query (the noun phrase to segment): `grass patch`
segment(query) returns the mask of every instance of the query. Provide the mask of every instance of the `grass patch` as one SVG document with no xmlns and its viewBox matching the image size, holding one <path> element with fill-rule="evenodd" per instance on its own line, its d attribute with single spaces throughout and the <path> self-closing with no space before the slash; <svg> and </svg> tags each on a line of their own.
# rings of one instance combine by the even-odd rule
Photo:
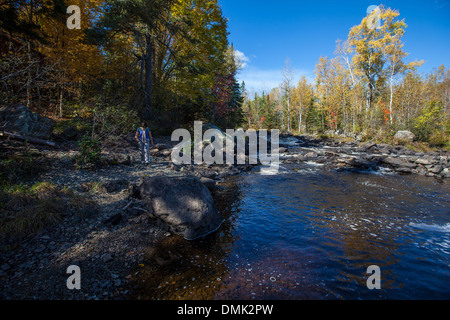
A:
<svg viewBox="0 0 450 320">
<path fill-rule="evenodd" d="M 0 160 L 0 184 L 4 186 L 7 185 L 12 185 L 28 181 L 38 176 L 45 168 L 45 166 L 41 160 L 43 155 L 29 152 L 24 152 L 22 153 L 17 153 L 8 155 L 8 157 Z"/>
<path fill-rule="evenodd" d="M 0 240 L 11 239 L 15 239 L 32 234 L 36 234 L 45 228 L 56 224 L 61 221 L 63 217 L 73 213 L 78 214 L 83 216 L 88 211 L 95 206 L 95 203 L 81 196 L 75 194 L 70 190 L 65 188 L 61 188 L 49 182 L 39 182 L 31 186 L 23 185 L 13 185 L 0 188 Z"/>
<path fill-rule="evenodd" d="M 406 142 L 403 146 L 415 152 L 420 152 L 425 153 L 433 151 L 434 151 L 437 149 L 430 146 L 429 143 L 423 142 Z"/>
<path fill-rule="evenodd" d="M 106 189 L 102 182 L 98 181 L 94 181 L 90 182 L 87 182 L 82 185 L 84 189 L 84 191 L 90 193 L 90 194 L 105 193 L 106 191 Z"/>
</svg>

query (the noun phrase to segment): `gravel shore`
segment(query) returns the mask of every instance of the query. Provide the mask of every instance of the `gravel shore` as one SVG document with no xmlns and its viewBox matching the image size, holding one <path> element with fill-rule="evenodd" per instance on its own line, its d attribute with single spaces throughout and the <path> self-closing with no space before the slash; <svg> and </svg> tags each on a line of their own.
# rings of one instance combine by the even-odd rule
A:
<svg viewBox="0 0 450 320">
<path fill-rule="evenodd" d="M 13 300 L 34 299 L 38 300 L 93 299 L 127 299 L 133 289 L 133 277 L 139 275 L 139 268 L 146 251 L 154 247 L 158 242 L 171 234 L 147 212 L 139 207 L 139 200 L 133 198 L 133 192 L 145 177 L 157 175 L 173 176 L 196 175 L 214 184 L 230 174 L 238 174 L 242 168 L 203 166 L 195 168 L 191 166 L 177 167 L 170 162 L 170 155 L 164 147 L 152 150 L 151 165 L 140 164 L 138 149 L 131 143 L 127 144 L 122 142 L 118 148 L 107 148 L 101 156 L 114 164 L 88 170 L 74 167 L 73 158 L 77 151 L 71 148 L 54 149 L 32 146 L 45 155 L 46 169 L 37 177 L 35 181 L 48 181 L 62 188 L 67 188 L 78 194 L 90 199 L 94 205 L 87 208 L 83 214 L 66 214 L 57 225 L 49 227 L 36 234 L 29 235 L 18 240 L 2 244 L 0 258 L 0 299 Z M 72 274 L 67 272 L 67 268 L 72 265 L 80 266 L 81 289 L 68 290 L 66 281 Z M 168 140 L 159 139 L 167 148 Z M 125 158 L 124 164 L 120 163 Z"/>
</svg>

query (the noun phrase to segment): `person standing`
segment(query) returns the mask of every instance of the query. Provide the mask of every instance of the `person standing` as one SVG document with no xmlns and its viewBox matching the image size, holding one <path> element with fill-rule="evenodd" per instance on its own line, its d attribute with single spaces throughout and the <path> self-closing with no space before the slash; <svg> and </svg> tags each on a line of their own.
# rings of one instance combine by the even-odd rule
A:
<svg viewBox="0 0 450 320">
<path fill-rule="evenodd" d="M 150 162 L 149 150 L 150 144 L 153 145 L 153 140 L 152 135 L 150 130 L 145 122 L 143 122 L 139 128 L 137 130 L 135 136 L 136 141 L 139 143 L 139 149 L 141 153 L 141 160 L 143 164 L 149 164 Z"/>
</svg>

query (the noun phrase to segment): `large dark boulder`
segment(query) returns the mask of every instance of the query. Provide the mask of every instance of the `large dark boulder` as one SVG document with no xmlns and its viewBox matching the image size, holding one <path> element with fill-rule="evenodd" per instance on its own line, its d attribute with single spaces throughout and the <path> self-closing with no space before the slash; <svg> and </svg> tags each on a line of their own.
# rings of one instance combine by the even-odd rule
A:
<svg viewBox="0 0 450 320">
<path fill-rule="evenodd" d="M 172 232 L 182 236 L 186 239 L 191 240 L 202 237 L 218 229 L 223 220 L 215 205 L 210 192 L 206 186 L 196 177 L 191 176 L 185 177 L 176 177 L 157 176 L 145 178 L 140 187 L 140 196 L 144 203 L 146 209 L 167 225 Z"/>
<path fill-rule="evenodd" d="M 25 106 L 19 104 L 12 106 L 8 106 L 0 108 L 0 126 L 6 131 L 29 137 L 47 140 L 50 138 L 54 127 L 54 124 L 51 119 L 44 117 L 32 112 Z"/>
</svg>

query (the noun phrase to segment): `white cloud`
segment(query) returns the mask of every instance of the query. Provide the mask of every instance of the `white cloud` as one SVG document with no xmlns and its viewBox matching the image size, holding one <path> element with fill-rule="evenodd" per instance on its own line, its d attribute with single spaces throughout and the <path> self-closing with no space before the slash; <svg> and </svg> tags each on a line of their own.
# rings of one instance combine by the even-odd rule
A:
<svg viewBox="0 0 450 320">
<path fill-rule="evenodd" d="M 277 87 L 282 80 L 281 70 L 261 70 L 254 67 L 250 67 L 243 70 L 238 74 L 238 78 L 240 82 L 244 81 L 247 89 L 259 92 L 264 90 L 266 92 L 270 92 L 270 90 Z"/>
<path fill-rule="evenodd" d="M 282 68 L 278 69 L 265 69 L 255 66 L 255 62 L 251 63 L 251 59 L 245 55 L 242 51 L 236 50 L 234 52 L 235 59 L 239 69 L 237 76 L 239 82 L 245 81 L 246 89 L 250 92 L 257 92 L 261 93 L 263 91 L 267 93 L 273 89 L 279 87 L 283 80 Z M 302 76 L 306 76 L 307 80 L 312 82 L 311 73 L 305 70 L 301 70 L 293 69 L 294 76 L 293 83 L 296 85 Z M 255 61 L 256 56 L 252 54 L 251 56 Z"/>
<path fill-rule="evenodd" d="M 248 63 L 250 60 L 244 53 L 238 50 L 235 50 L 234 52 L 236 64 L 242 68 L 244 68 L 248 66 Z"/>
<path fill-rule="evenodd" d="M 282 69 L 270 69 L 266 70 L 257 68 L 253 66 L 249 66 L 238 73 L 238 81 L 240 82 L 244 81 L 247 90 L 261 93 L 263 90 L 267 93 L 273 89 L 279 87 L 283 80 Z M 296 85 L 302 76 L 305 76 L 310 83 L 313 80 L 310 76 L 310 72 L 303 70 L 295 70 L 294 75 L 293 84 Z"/>
</svg>

